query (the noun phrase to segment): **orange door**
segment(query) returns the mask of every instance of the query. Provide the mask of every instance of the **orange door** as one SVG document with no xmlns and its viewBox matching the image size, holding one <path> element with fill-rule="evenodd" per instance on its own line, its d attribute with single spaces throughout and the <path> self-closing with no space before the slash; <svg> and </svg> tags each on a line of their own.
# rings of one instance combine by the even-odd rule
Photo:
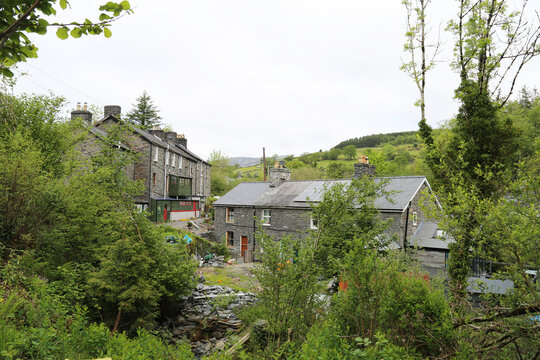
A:
<svg viewBox="0 0 540 360">
<path fill-rule="evenodd" d="M 245 252 L 248 248 L 248 237 L 246 236 L 241 236 L 241 256 L 244 257 Z"/>
</svg>

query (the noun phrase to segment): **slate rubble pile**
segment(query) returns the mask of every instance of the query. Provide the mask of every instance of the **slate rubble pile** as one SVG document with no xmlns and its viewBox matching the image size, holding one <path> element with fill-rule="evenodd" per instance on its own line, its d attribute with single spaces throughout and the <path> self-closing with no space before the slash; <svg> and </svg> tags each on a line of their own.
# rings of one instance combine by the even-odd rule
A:
<svg viewBox="0 0 540 360">
<path fill-rule="evenodd" d="M 253 304 L 256 300 L 255 294 L 247 292 L 238 292 L 228 287 L 216 285 L 211 286 L 199 284 L 191 296 L 184 298 L 180 305 L 180 315 L 170 320 L 168 325 L 175 338 L 187 338 L 191 341 L 192 351 L 197 356 L 201 356 L 224 347 L 227 343 L 227 337 L 233 333 L 239 333 L 242 327 L 242 321 L 237 318 L 233 310 L 242 306 Z"/>
<path fill-rule="evenodd" d="M 199 267 L 224 267 L 225 263 L 224 256 L 217 256 L 214 254 L 209 254 L 201 259 L 199 263 Z"/>
</svg>

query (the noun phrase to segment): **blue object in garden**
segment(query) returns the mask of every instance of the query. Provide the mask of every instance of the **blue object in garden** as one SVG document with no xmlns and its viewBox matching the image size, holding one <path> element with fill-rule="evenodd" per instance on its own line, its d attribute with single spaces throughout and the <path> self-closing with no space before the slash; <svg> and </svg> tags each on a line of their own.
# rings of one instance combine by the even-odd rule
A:
<svg viewBox="0 0 540 360">
<path fill-rule="evenodd" d="M 188 243 L 186 244 L 190 244 L 193 240 L 187 235 L 185 235 L 183 239 L 184 240 Z"/>
</svg>

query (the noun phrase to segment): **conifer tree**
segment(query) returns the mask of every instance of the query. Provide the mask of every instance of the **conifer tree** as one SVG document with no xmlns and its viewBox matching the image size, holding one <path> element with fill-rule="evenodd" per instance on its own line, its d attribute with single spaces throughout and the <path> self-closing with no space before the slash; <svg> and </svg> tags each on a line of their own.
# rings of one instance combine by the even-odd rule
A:
<svg viewBox="0 0 540 360">
<path fill-rule="evenodd" d="M 144 91 L 143 94 L 136 99 L 136 104 L 134 104 L 132 109 L 127 115 L 127 120 L 142 128 L 150 128 L 162 125 L 160 124 L 161 117 L 158 115 L 159 111 L 146 91 Z"/>
</svg>

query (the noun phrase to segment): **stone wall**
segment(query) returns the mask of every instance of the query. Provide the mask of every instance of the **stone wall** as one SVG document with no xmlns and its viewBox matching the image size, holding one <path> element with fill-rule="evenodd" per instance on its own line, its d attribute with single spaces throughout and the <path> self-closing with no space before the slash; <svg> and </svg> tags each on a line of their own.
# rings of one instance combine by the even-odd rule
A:
<svg viewBox="0 0 540 360">
<path fill-rule="evenodd" d="M 442 250 L 415 250 L 413 256 L 422 266 L 426 270 L 432 275 L 436 275 L 438 273 L 442 273 L 446 274 L 447 271 L 446 266 L 446 251 Z"/>
</svg>

